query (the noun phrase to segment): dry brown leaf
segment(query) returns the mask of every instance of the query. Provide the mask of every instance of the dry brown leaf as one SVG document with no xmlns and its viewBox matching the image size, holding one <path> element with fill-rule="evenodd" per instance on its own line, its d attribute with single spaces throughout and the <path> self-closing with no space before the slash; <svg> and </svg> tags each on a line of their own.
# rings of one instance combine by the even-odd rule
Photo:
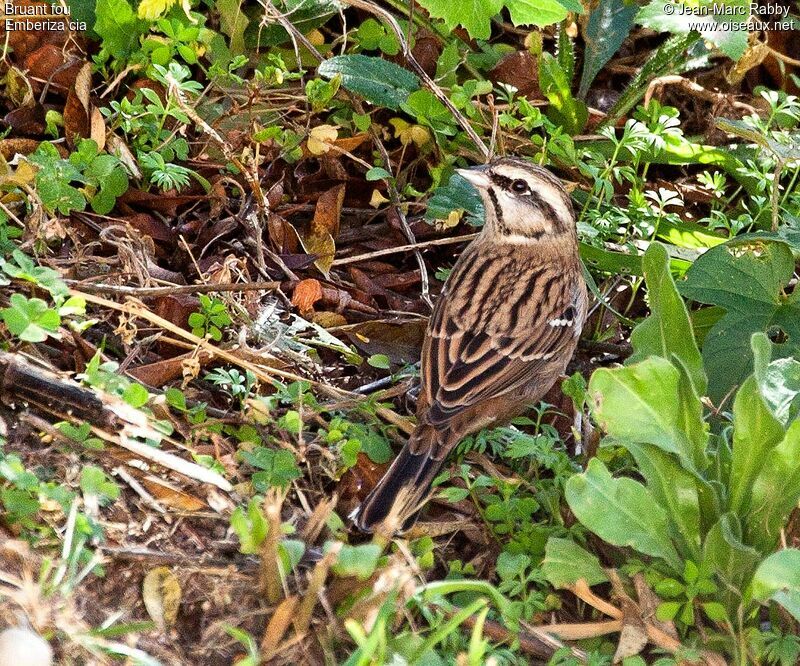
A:
<svg viewBox="0 0 800 666">
<path fill-rule="evenodd" d="M 351 152 L 357 148 L 371 137 L 365 131 L 364 133 L 360 133 L 350 137 L 337 138 L 334 142 L 334 144 L 337 148 L 347 152 Z"/>
<path fill-rule="evenodd" d="M 318 235 L 327 233 L 334 237 L 338 234 L 342 206 L 344 201 L 345 193 L 345 184 L 340 184 L 322 193 L 317 201 L 314 217 L 311 226 L 311 233 Z"/>
<path fill-rule="evenodd" d="M 65 135 L 69 145 L 74 148 L 81 138 L 90 138 L 92 134 L 92 115 L 90 99 L 91 83 L 91 71 L 92 67 L 90 63 L 86 63 L 78 73 L 74 84 L 69 91 L 63 113 Z"/>
<path fill-rule="evenodd" d="M 78 73 L 83 66 L 83 62 L 73 55 L 65 53 L 63 49 L 53 44 L 44 44 L 24 59 L 25 67 L 32 79 L 37 79 L 47 82 L 50 86 L 66 90 L 72 86 Z"/>
<path fill-rule="evenodd" d="M 295 594 L 284 599 L 278 606 L 272 616 L 265 630 L 261 643 L 262 657 L 267 660 L 276 652 L 289 626 L 294 619 L 299 599 Z"/>
<path fill-rule="evenodd" d="M 307 142 L 307 150 L 312 155 L 318 156 L 327 153 L 331 148 L 338 136 L 338 131 L 336 127 L 326 124 L 322 124 L 311 129 Z"/>
<path fill-rule="evenodd" d="M 183 491 L 173 485 L 166 482 L 156 477 L 149 476 L 140 480 L 142 484 L 152 496 L 164 505 L 184 511 L 199 511 L 207 508 L 206 503 L 197 497 Z"/>
<path fill-rule="evenodd" d="M 311 223 L 309 233 L 302 238 L 302 243 L 306 252 L 316 256 L 315 265 L 327 279 L 335 254 L 335 243 L 334 238 L 338 234 L 341 211 L 345 195 L 345 184 L 340 184 L 322 193 L 317 202 L 314 217 Z"/>
<path fill-rule="evenodd" d="M 322 287 L 319 281 L 313 278 L 301 280 L 295 287 L 292 297 L 292 304 L 296 306 L 301 313 L 309 312 L 313 308 L 314 304 L 322 298 Z"/>
<path fill-rule="evenodd" d="M 36 100 L 31 100 L 25 105 L 17 108 L 9 112 L 3 119 L 6 124 L 17 134 L 37 135 L 44 134 L 46 127 L 45 111 L 43 106 Z"/>
<path fill-rule="evenodd" d="M 346 318 L 342 315 L 335 312 L 323 311 L 321 312 L 315 312 L 312 317 L 313 322 L 327 329 L 333 328 L 346 325 L 348 323 Z"/>
<path fill-rule="evenodd" d="M 108 133 L 107 140 L 108 152 L 116 156 L 122 163 L 128 172 L 137 180 L 142 178 L 141 172 L 138 167 L 136 159 L 124 139 L 113 133 Z"/>
<path fill-rule="evenodd" d="M 418 361 L 426 326 L 426 321 L 421 319 L 399 323 L 376 321 L 362 323 L 349 329 L 346 333 L 350 340 L 362 351 L 369 354 L 383 354 L 389 357 L 393 363 L 414 362 Z"/>
<path fill-rule="evenodd" d="M 539 88 L 538 65 L 536 57 L 529 50 L 521 50 L 503 57 L 489 72 L 489 77 L 493 82 L 513 85 L 518 90 L 518 94 L 533 99 L 544 99 Z"/>
<path fill-rule="evenodd" d="M 22 138 L 8 138 L 0 140 L 0 155 L 6 160 L 11 160 L 16 154 L 27 155 L 33 152 L 38 148 L 40 141 L 34 139 Z"/>
<path fill-rule="evenodd" d="M 158 567 L 149 571 L 146 575 L 143 582 L 142 596 L 145 607 L 151 618 L 161 630 L 165 629 L 174 625 L 178 612 L 182 594 L 179 581 L 172 571 L 167 567 Z"/>
<path fill-rule="evenodd" d="M 98 108 L 94 106 L 91 107 L 90 130 L 90 134 L 89 138 L 93 139 L 97 145 L 99 152 L 105 148 L 106 129 L 102 114 Z"/>
<path fill-rule="evenodd" d="M 648 642 L 648 637 L 646 631 L 643 626 L 638 626 L 635 624 L 624 624 L 621 631 L 616 651 L 613 659 L 613 663 L 619 663 L 623 660 L 628 657 L 637 655 L 644 649 Z"/>
</svg>

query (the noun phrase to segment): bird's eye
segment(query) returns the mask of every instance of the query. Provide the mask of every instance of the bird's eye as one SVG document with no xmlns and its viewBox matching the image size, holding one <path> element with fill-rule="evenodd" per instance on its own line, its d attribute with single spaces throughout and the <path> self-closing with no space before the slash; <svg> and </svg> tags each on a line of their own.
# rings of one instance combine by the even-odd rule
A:
<svg viewBox="0 0 800 666">
<path fill-rule="evenodd" d="M 515 193 L 519 194 L 523 194 L 529 191 L 528 185 L 525 180 L 521 179 L 515 179 L 511 184 L 511 190 Z"/>
</svg>

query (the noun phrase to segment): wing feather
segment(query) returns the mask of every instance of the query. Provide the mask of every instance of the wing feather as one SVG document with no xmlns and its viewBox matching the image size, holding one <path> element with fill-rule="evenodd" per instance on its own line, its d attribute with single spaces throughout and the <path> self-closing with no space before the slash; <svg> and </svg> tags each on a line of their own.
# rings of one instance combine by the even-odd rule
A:
<svg viewBox="0 0 800 666">
<path fill-rule="evenodd" d="M 580 292 L 571 287 L 576 283 L 574 268 L 552 263 L 531 270 L 512 249 L 499 248 L 493 253 L 486 252 L 487 248 L 479 246 L 457 263 L 433 314 L 423 350 L 422 369 L 423 396 L 428 409 L 427 419 L 433 426 L 440 426 L 465 410 L 483 401 L 509 394 L 530 383 L 541 370 L 566 347 L 572 348 L 581 322 L 571 320 L 586 307 Z M 482 275 L 480 287 L 476 289 L 475 275 Z"/>
</svg>

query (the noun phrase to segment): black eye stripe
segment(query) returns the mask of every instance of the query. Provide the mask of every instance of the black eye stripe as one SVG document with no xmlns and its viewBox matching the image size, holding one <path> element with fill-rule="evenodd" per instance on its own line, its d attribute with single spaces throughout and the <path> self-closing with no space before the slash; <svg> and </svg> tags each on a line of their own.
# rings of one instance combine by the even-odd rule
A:
<svg viewBox="0 0 800 666">
<path fill-rule="evenodd" d="M 497 185 L 503 189 L 510 191 L 512 191 L 512 186 L 514 182 L 514 179 L 502 175 L 495 172 L 492 172 L 490 175 L 491 180 Z"/>
</svg>

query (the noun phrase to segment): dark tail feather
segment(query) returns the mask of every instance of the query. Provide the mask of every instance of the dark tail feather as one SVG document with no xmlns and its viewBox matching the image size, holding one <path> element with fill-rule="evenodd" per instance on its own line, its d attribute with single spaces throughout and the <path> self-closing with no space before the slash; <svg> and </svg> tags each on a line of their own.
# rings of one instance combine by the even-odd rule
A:
<svg viewBox="0 0 800 666">
<path fill-rule="evenodd" d="M 432 483 L 445 461 L 432 458 L 428 455 L 429 449 L 414 455 L 406 445 L 384 475 L 360 506 L 351 516 L 358 528 L 366 532 L 372 532 L 382 525 L 382 531 L 392 534 L 409 529 L 415 521 L 418 513 L 428 494 Z"/>
</svg>

